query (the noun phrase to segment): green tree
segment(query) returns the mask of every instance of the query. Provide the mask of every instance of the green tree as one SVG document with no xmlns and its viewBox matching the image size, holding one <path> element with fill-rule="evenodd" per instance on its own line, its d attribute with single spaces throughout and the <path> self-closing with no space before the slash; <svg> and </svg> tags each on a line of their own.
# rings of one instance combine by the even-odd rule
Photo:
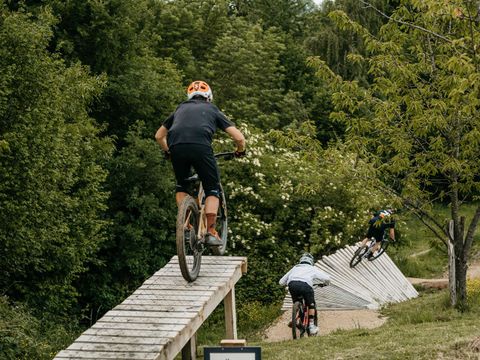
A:
<svg viewBox="0 0 480 360">
<path fill-rule="evenodd" d="M 365 54 L 365 46 L 362 37 L 357 33 L 338 28 L 328 15 L 330 12 L 339 10 L 345 12 L 349 17 L 369 30 L 373 35 L 377 34 L 380 28 L 387 20 L 377 15 L 374 10 L 364 5 L 361 1 L 355 0 L 338 0 L 334 1 L 328 0 L 322 4 L 320 11 L 310 13 L 307 18 L 305 28 L 303 33 L 304 45 L 311 55 L 318 56 L 328 64 L 331 69 L 344 78 L 349 79 L 355 79 L 365 83 L 368 82 L 367 67 L 361 63 L 352 63 L 347 60 L 348 53 L 354 53 Z M 398 0 L 372 0 L 371 3 L 376 6 L 389 15 L 398 4 Z"/>
<path fill-rule="evenodd" d="M 54 54 L 50 54 L 47 50 L 52 34 L 53 17 L 47 12 L 40 12 L 35 20 L 29 13 L 7 11 L 3 6 L 0 10 L 0 138 L 3 145 L 0 154 L 0 206 L 2 213 L 0 224 L 0 290 L 15 300 L 24 300 L 39 311 L 51 312 L 60 315 L 69 312 L 76 300 L 77 293 L 73 284 L 104 240 L 107 223 L 102 217 L 108 194 L 102 189 L 107 173 L 103 167 L 110 156 L 112 148 L 110 141 L 99 136 L 100 129 L 88 114 L 88 109 L 104 85 L 104 79 L 90 76 L 85 68 L 78 64 L 68 67 Z"/>
<path fill-rule="evenodd" d="M 264 31 L 258 24 L 253 26 L 242 19 L 236 19 L 232 25 L 231 30 L 219 39 L 209 58 L 206 69 L 214 91 L 214 96 L 220 107 L 225 109 L 235 121 L 239 119 L 264 129 L 277 128 L 290 124 L 293 120 L 307 120 L 307 115 L 299 93 L 292 91 L 286 91 L 284 84 L 284 69 L 280 62 L 280 55 L 285 49 L 282 34 L 273 28 Z"/>
<path fill-rule="evenodd" d="M 281 29 L 287 33 L 298 35 L 303 33 L 304 20 L 306 15 L 314 10 L 315 6 L 313 0 L 277 0 L 273 2 L 266 0 L 235 0 L 230 2 L 230 6 L 234 13 L 247 19 L 253 23 L 262 23 L 266 28 L 273 27 Z"/>
<path fill-rule="evenodd" d="M 398 194 L 406 206 L 412 209 L 443 243 L 452 242 L 455 254 L 455 288 L 458 298 L 452 297 L 452 302 L 462 309 L 466 306 L 466 270 L 474 235 L 480 216 L 479 206 L 472 219 L 466 219 L 460 215 L 460 209 L 465 200 L 477 200 L 480 187 L 479 177 L 480 129 L 478 120 L 479 102 L 479 70 L 477 38 L 478 29 L 476 1 L 452 1 L 441 3 L 434 1 L 405 1 L 390 17 L 377 8 L 372 7 L 377 13 L 389 20 L 376 38 L 363 27 L 349 19 L 343 12 L 337 12 L 332 14 L 341 28 L 356 32 L 362 36 L 369 51 L 368 57 L 351 56 L 353 61 L 365 61 L 373 78 L 373 85 L 367 89 L 363 88 L 356 81 L 345 81 L 331 72 L 321 62 L 316 61 L 320 75 L 328 79 L 335 89 L 333 96 L 336 110 L 331 116 L 348 126 L 348 140 L 352 147 L 375 165 L 387 189 Z M 429 205 L 439 199 L 448 199 L 454 226 L 453 236 L 450 236 L 445 222 L 434 213 Z M 434 181 L 440 181 L 443 187 L 432 186 Z M 361 0 L 364 5 L 371 6 L 368 2 Z"/>
<path fill-rule="evenodd" d="M 171 164 L 164 159 L 158 145 L 153 139 L 151 131 L 147 131 L 144 124 L 140 123 L 127 133 L 125 145 L 110 163 L 108 187 L 111 192 L 108 215 L 112 223 L 112 233 L 108 241 L 103 243 L 96 265 L 92 267 L 81 288 L 88 306 L 94 313 L 103 313 L 132 293 L 144 280 L 169 261 L 175 253 L 175 242 L 176 206 L 174 198 L 174 180 Z M 146 138 L 145 134 L 150 135 L 150 139 Z M 92 283 L 97 284 L 93 288 Z"/>
</svg>

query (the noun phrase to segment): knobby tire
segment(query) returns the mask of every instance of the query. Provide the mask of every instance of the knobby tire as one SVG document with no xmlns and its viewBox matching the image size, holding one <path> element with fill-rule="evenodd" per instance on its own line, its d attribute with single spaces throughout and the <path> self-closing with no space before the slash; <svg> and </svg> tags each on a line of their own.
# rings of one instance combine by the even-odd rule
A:
<svg viewBox="0 0 480 360">
<path fill-rule="evenodd" d="M 195 281 L 199 273 L 201 264 L 201 249 L 198 245 L 199 240 L 196 236 L 196 232 L 198 228 L 199 220 L 199 211 L 195 200 L 191 196 L 187 196 L 180 205 L 178 211 L 176 229 L 176 243 L 179 266 L 183 277 L 189 282 Z M 190 230 L 186 227 L 187 221 L 191 226 Z"/>
<path fill-rule="evenodd" d="M 350 268 L 353 268 L 361 262 L 363 256 L 368 249 L 368 246 L 366 245 L 359 247 L 355 252 L 351 260 L 350 261 Z"/>
<path fill-rule="evenodd" d="M 305 316 L 305 314 L 303 314 L 303 304 L 298 301 L 293 304 L 292 309 L 292 333 L 293 339 L 297 339 L 298 338 L 303 337 L 304 333 L 303 324 L 303 316 Z"/>
</svg>

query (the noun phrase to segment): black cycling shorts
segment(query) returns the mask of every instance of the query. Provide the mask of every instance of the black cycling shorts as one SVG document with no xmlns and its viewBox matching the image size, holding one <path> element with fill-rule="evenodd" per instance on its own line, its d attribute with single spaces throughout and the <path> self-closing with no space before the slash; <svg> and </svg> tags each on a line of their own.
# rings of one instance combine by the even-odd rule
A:
<svg viewBox="0 0 480 360">
<path fill-rule="evenodd" d="M 305 282 L 301 281 L 291 281 L 288 285 L 289 291 L 291 295 L 293 302 L 299 301 L 303 298 L 308 306 L 314 305 L 315 308 L 315 302 L 314 291 L 312 287 Z"/>
<path fill-rule="evenodd" d="M 220 196 L 220 178 L 217 163 L 214 156 L 213 149 L 209 146 L 198 144 L 176 144 L 170 148 L 171 158 L 172 163 L 176 179 L 176 192 L 188 192 L 188 183 L 184 180 L 190 176 L 192 167 L 198 174 L 203 186 L 206 196 Z"/>
</svg>

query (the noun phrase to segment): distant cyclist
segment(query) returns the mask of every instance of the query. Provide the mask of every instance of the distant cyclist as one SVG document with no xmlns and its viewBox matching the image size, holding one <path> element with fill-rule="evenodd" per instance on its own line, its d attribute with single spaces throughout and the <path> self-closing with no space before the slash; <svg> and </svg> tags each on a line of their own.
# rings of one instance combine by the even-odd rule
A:
<svg viewBox="0 0 480 360">
<path fill-rule="evenodd" d="M 376 243 L 371 252 L 369 256 L 375 256 L 377 251 L 380 249 L 385 233 L 388 229 L 390 239 L 395 242 L 395 222 L 393 218 L 394 210 L 392 209 L 387 210 L 381 210 L 375 213 L 373 217 L 369 221 L 369 225 L 366 236 L 361 243 L 360 246 L 365 246 L 372 237 L 376 239 Z"/>
<path fill-rule="evenodd" d="M 326 285 L 330 285 L 330 275 L 322 271 L 314 266 L 314 257 L 309 253 L 304 253 L 300 258 L 299 263 L 292 268 L 279 280 L 279 284 L 283 286 L 289 285 L 288 287 L 293 303 L 302 299 L 302 297 L 309 308 L 308 316 L 309 318 L 309 333 L 313 335 L 318 333 L 318 328 L 314 322 L 316 307 L 316 305 L 313 286 L 319 284 Z"/>
<path fill-rule="evenodd" d="M 163 123 L 156 133 L 155 138 L 162 148 L 166 157 L 171 159 L 176 179 L 176 200 L 178 207 L 187 195 L 188 184 L 184 181 L 189 175 L 192 166 L 198 174 L 206 194 L 205 208 L 207 221 L 207 229 L 206 244 L 214 246 L 221 246 L 222 242 L 215 228 L 220 195 L 220 178 L 218 169 L 211 144 L 215 132 L 219 128 L 229 134 L 236 144 L 235 156 L 240 157 L 245 155 L 245 137 L 234 125 L 216 106 L 212 104 L 213 96 L 210 86 L 205 81 L 194 81 L 187 88 L 187 101 L 181 103 L 176 109 Z"/>
</svg>

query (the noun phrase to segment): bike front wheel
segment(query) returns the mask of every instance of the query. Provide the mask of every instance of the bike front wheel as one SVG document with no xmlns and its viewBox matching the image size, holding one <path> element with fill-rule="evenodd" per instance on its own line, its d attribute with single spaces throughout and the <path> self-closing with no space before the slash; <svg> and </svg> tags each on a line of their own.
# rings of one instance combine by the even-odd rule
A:
<svg viewBox="0 0 480 360">
<path fill-rule="evenodd" d="M 196 230 L 198 229 L 199 221 L 199 211 L 196 202 L 191 196 L 187 196 L 180 205 L 178 211 L 176 229 L 176 243 L 178 259 L 181 272 L 184 279 L 190 282 L 194 281 L 197 277 L 200 270 L 202 250 L 202 245 L 200 241 L 197 237 Z"/>
<path fill-rule="evenodd" d="M 225 253 L 227 245 L 228 229 L 227 209 L 226 205 L 226 201 L 222 186 L 220 184 L 221 195 L 219 207 L 217 214 L 217 231 L 222 241 L 222 246 L 217 246 L 211 247 L 213 255 L 222 255 Z"/>
<path fill-rule="evenodd" d="M 304 317 L 305 315 L 303 312 L 303 304 L 298 301 L 293 304 L 292 309 L 292 333 L 293 339 L 299 339 L 297 338 L 303 337 L 305 330 L 303 326 Z"/>
<path fill-rule="evenodd" d="M 350 268 L 354 268 L 358 263 L 360 263 L 363 257 L 368 250 L 368 246 L 366 245 L 359 247 L 355 252 L 351 260 L 350 261 Z"/>
</svg>

